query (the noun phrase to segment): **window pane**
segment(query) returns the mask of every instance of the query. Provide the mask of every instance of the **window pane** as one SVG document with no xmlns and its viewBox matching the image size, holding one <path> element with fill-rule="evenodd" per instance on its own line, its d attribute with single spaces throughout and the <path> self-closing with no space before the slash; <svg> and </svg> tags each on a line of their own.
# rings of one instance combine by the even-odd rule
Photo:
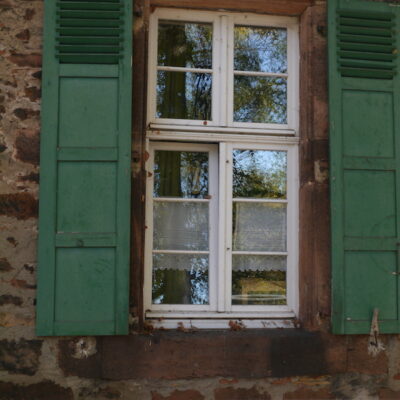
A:
<svg viewBox="0 0 400 400">
<path fill-rule="evenodd" d="M 153 281 L 152 292 L 153 304 L 208 304 L 209 300 L 209 291 L 208 256 L 201 255 L 175 254 L 153 254 Z"/>
<path fill-rule="evenodd" d="M 232 225 L 233 233 L 233 250 L 242 251 L 286 251 L 286 204 L 278 203 L 249 203 L 233 202 L 233 221 Z"/>
<path fill-rule="evenodd" d="M 158 201 L 154 203 L 154 219 L 153 248 L 156 250 L 198 250 L 203 251 L 209 249 L 209 206 L 208 202 L 204 203 L 183 202 L 168 202 Z"/>
<path fill-rule="evenodd" d="M 211 105 L 212 83 L 212 78 L 211 74 L 163 71 L 158 71 L 157 80 L 157 118 L 191 119 L 194 120 L 211 120 Z"/>
<path fill-rule="evenodd" d="M 205 198 L 208 194 L 208 172 L 209 164 L 207 152 L 170 151 L 155 151 L 154 174 L 154 197 L 169 197 L 192 198 Z"/>
<path fill-rule="evenodd" d="M 158 38 L 158 65 L 163 66 L 174 66 L 192 68 L 201 68 L 212 69 L 212 24 L 196 23 L 173 21 L 161 21 L 159 25 Z"/>
<path fill-rule="evenodd" d="M 235 255 L 233 255 L 232 266 L 232 305 L 282 305 L 286 304 L 286 257 L 282 256 Z"/>
<path fill-rule="evenodd" d="M 266 28 L 256 27 L 236 26 L 234 32 L 234 69 L 240 71 L 257 71 L 279 73 L 287 73 L 287 30 L 282 28 Z"/>
<path fill-rule="evenodd" d="M 287 172 L 287 153 L 283 151 L 249 150 L 233 150 L 233 198 L 261 198 L 282 199 L 286 198 Z"/>
<path fill-rule="evenodd" d="M 287 120 L 287 81 L 283 78 L 246 76 L 237 76 L 234 77 L 234 122 L 241 122 L 266 123 L 274 123 L 285 124 Z"/>
</svg>

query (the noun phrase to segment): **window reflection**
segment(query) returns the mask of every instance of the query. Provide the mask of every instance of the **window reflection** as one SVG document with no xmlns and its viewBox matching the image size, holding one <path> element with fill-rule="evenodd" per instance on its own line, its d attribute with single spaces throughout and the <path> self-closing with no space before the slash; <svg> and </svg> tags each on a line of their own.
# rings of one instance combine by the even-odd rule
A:
<svg viewBox="0 0 400 400">
<path fill-rule="evenodd" d="M 282 28 L 235 26 L 234 35 L 234 69 L 237 71 L 255 71 L 262 72 L 283 73 L 287 73 L 287 30 Z"/>
</svg>

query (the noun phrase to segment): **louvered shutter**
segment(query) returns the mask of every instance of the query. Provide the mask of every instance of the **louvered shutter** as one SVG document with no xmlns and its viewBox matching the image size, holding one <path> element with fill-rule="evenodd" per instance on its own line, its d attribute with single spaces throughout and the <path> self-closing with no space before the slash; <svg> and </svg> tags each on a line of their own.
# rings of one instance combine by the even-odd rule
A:
<svg viewBox="0 0 400 400">
<path fill-rule="evenodd" d="M 397 54 L 399 19 L 399 9 L 383 2 L 360 0 L 329 0 L 329 87 L 330 121 L 330 171 L 332 238 L 332 320 L 334 333 L 354 334 L 369 333 L 374 309 L 379 309 L 379 330 L 384 333 L 399 333 L 399 239 L 400 181 L 399 58 Z"/>
<path fill-rule="evenodd" d="M 131 22 L 132 15 L 131 0 L 45 0 L 45 9 L 40 184 L 39 261 L 37 307 L 37 335 L 97 335 L 126 334 L 128 330 L 130 199 L 131 76 Z"/>
</svg>

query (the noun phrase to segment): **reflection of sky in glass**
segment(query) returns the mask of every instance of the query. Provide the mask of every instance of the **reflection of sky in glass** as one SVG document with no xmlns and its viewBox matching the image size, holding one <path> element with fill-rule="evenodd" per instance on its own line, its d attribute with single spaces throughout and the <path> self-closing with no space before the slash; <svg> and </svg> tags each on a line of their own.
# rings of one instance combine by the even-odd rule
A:
<svg viewBox="0 0 400 400">
<path fill-rule="evenodd" d="M 158 65 L 163 66 L 174 66 L 192 68 L 203 68 L 212 69 L 212 24 L 194 23 L 174 21 L 160 21 L 159 27 L 158 44 Z"/>
<path fill-rule="evenodd" d="M 182 72 L 162 71 L 158 71 L 157 78 L 157 105 L 156 118 L 163 118 L 188 119 L 197 120 L 211 120 L 212 82 L 212 74 Z"/>
<path fill-rule="evenodd" d="M 155 152 L 154 169 L 154 186 L 153 193 L 154 197 L 172 197 L 195 198 L 205 198 L 208 194 L 208 152 L 170 151 L 158 150 Z"/>
<path fill-rule="evenodd" d="M 234 69 L 238 71 L 256 71 L 278 73 L 287 73 L 287 30 L 283 28 L 267 28 L 243 26 L 235 26 L 234 35 Z"/>
<path fill-rule="evenodd" d="M 233 197 L 258 198 L 286 198 L 287 153 L 284 151 L 258 150 L 233 150 Z"/>
</svg>

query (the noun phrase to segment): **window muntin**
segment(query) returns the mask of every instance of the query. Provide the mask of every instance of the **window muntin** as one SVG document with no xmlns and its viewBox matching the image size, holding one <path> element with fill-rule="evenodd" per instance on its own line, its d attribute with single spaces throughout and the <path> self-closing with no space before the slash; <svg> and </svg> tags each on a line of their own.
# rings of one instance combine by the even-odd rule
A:
<svg viewBox="0 0 400 400">
<path fill-rule="evenodd" d="M 223 13 L 166 10 L 157 9 L 152 16 L 150 35 L 148 118 L 150 128 L 158 129 L 164 127 L 170 129 L 184 125 L 199 129 L 213 126 L 228 129 L 242 128 L 268 131 L 267 133 L 296 133 L 298 126 L 298 30 L 295 18 Z M 167 46 L 180 57 L 166 57 Z M 172 30 L 180 32 L 177 39 L 173 40 L 174 35 L 167 35 Z"/>
</svg>

